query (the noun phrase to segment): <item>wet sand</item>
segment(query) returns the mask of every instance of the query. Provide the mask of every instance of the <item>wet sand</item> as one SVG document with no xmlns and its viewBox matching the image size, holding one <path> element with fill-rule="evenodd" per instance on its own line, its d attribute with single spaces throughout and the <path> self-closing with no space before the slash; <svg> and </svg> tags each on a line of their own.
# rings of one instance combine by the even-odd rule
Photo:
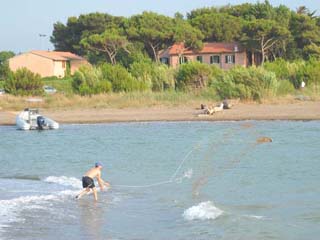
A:
<svg viewBox="0 0 320 240">
<path fill-rule="evenodd" d="M 194 107 L 163 107 L 141 108 L 111 109 L 100 108 L 80 109 L 55 109 L 40 109 L 42 114 L 51 118 L 61 123 L 96 123 L 119 122 L 154 121 L 209 121 L 254 120 L 320 120 L 320 101 L 298 101 L 291 103 L 268 104 L 246 103 L 240 103 L 236 105 L 231 109 L 215 113 L 212 115 L 202 115 L 203 111 Z M 15 118 L 18 112 L 14 111 L 5 111 L 0 109 L 0 125 L 11 125 L 15 124 Z"/>
</svg>

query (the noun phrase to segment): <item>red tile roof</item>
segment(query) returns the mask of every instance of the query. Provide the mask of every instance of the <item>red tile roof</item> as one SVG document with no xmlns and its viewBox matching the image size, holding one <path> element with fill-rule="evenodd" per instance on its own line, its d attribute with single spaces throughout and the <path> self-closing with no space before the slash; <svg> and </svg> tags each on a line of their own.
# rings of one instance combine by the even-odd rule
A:
<svg viewBox="0 0 320 240">
<path fill-rule="evenodd" d="M 54 60 L 61 60 L 59 61 L 68 60 L 85 60 L 85 59 L 75 54 L 69 52 L 53 51 L 35 50 L 30 52 L 30 53 L 37 55 Z"/>
<path fill-rule="evenodd" d="M 169 55 L 177 55 L 182 53 L 185 54 L 196 54 L 203 53 L 201 54 L 209 53 L 207 54 L 216 53 L 227 53 L 242 52 L 243 48 L 237 43 L 230 43 L 212 42 L 208 42 L 203 44 L 203 49 L 199 51 L 197 51 L 187 48 L 185 48 L 183 43 L 177 43 L 173 45 L 168 49 L 169 51 Z"/>
</svg>

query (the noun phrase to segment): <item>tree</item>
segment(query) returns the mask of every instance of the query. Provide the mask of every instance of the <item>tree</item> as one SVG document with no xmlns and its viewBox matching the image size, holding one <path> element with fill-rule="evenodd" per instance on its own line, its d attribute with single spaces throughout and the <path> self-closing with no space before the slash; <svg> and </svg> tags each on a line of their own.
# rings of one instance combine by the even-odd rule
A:
<svg viewBox="0 0 320 240">
<path fill-rule="evenodd" d="M 9 51 L 3 51 L 1 52 L 0 53 L 0 80 L 5 80 L 8 76 L 10 71 L 9 67 L 8 60 L 14 56 L 16 55 L 13 52 Z"/>
<path fill-rule="evenodd" d="M 112 83 L 112 90 L 115 92 L 125 92 L 140 91 L 144 91 L 149 89 L 149 87 L 143 82 L 139 81 L 131 75 L 132 74 L 127 71 L 127 69 L 122 66 L 118 64 L 116 65 L 104 64 L 100 67 L 105 79 L 106 77 L 106 79 Z"/>
<path fill-rule="evenodd" d="M 211 79 L 212 70 L 210 66 L 206 64 L 204 64 L 197 62 L 189 62 L 191 63 L 182 64 L 178 70 L 176 77 L 176 85 L 177 89 L 185 91 L 198 89 L 202 89 L 206 87 Z"/>
<path fill-rule="evenodd" d="M 223 13 L 212 13 L 210 14 L 206 14 L 200 15 L 190 20 L 191 25 L 202 32 L 206 41 L 218 41 L 227 42 L 236 41 L 240 38 L 242 26 L 242 20 L 236 17 Z"/>
<path fill-rule="evenodd" d="M 288 30 L 278 24 L 272 20 L 258 19 L 256 20 L 250 21 L 246 23 L 243 30 L 245 34 L 242 39 L 242 43 L 249 49 L 253 52 L 257 51 L 257 52 L 261 53 L 262 59 L 262 63 L 272 55 L 272 50 L 276 47 L 280 47 L 285 45 L 285 41 L 289 39 L 290 34 Z"/>
<path fill-rule="evenodd" d="M 200 30 L 192 26 L 186 21 L 182 19 L 180 15 L 176 15 L 174 22 L 175 28 L 174 35 L 173 40 L 174 38 L 174 42 L 183 42 L 185 46 L 186 47 L 197 50 L 201 50 L 203 47 L 203 43 L 202 41 L 204 37 Z"/>
<path fill-rule="evenodd" d="M 130 40 L 143 42 L 150 55 L 155 61 L 159 62 L 159 51 L 172 45 L 173 41 L 174 26 L 172 18 L 166 16 L 151 12 L 143 12 L 142 14 L 133 16 L 125 23 L 125 30 L 128 36 L 129 41 Z"/>
<path fill-rule="evenodd" d="M 102 34 L 94 34 L 87 37 L 81 40 L 81 45 L 85 47 L 84 48 L 94 52 L 101 52 L 106 53 L 112 65 L 116 64 L 116 57 L 120 49 L 124 49 L 126 52 L 130 52 L 127 48 L 128 42 L 126 36 L 122 35 L 118 29 L 114 28 L 111 29 L 109 29 L 105 30 Z"/>
<path fill-rule="evenodd" d="M 111 91 L 111 84 L 104 76 L 100 68 L 89 66 L 85 65 L 87 66 L 81 66 L 75 73 L 73 77 L 72 85 L 75 92 L 80 94 L 83 95 L 90 95 L 102 93 L 106 93 Z"/>
<path fill-rule="evenodd" d="M 65 51 L 69 51 L 81 55 L 85 54 L 84 50 L 80 44 L 81 39 L 89 36 L 95 34 L 99 34 L 103 33 L 106 29 L 119 26 L 121 25 L 123 18 L 121 17 L 115 17 L 108 14 L 102 13 L 92 13 L 88 14 L 83 14 L 78 17 L 69 17 L 66 25 L 60 22 L 55 23 L 53 32 L 50 40 L 53 44 L 56 50 Z"/>
<path fill-rule="evenodd" d="M 317 19 L 311 18 L 310 16 L 303 14 L 299 14 L 293 13 L 291 18 L 290 27 L 297 49 L 300 49 L 301 54 L 306 60 L 311 55 L 316 57 L 320 57 L 320 27 L 317 23 Z"/>
<path fill-rule="evenodd" d="M 8 78 L 5 81 L 4 87 L 6 91 L 7 92 L 14 95 L 39 95 L 43 94 L 43 83 L 41 80 L 41 76 L 32 72 L 26 68 L 21 68 L 14 72 L 10 73 Z"/>
</svg>

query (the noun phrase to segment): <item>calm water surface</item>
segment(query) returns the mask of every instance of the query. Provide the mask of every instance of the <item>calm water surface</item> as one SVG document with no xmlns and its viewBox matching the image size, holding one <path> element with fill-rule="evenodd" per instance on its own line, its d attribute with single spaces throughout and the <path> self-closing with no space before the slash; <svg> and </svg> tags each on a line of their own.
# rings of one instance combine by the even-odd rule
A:
<svg viewBox="0 0 320 240">
<path fill-rule="evenodd" d="M 18 131 L 13 127 L 0 127 L 0 191 L 0 239 L 180 239 L 317 239 L 320 234 L 320 140 L 320 121 L 290 122 L 285 121 L 261 122 L 238 122 L 128 123 L 88 125 L 62 125 L 58 131 L 28 132 Z M 80 177 L 97 161 L 104 163 L 103 178 L 113 185 L 110 190 L 99 193 L 99 201 L 94 204 L 92 195 L 85 196 L 78 201 L 73 198 L 81 188 Z M 257 144 L 256 139 L 262 136 L 272 137 L 273 143 Z"/>
</svg>

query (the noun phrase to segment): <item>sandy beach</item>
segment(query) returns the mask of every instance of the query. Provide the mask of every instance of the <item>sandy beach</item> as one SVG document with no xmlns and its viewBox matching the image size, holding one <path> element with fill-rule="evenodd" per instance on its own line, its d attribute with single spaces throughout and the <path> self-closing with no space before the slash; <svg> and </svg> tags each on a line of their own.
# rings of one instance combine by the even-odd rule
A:
<svg viewBox="0 0 320 240">
<path fill-rule="evenodd" d="M 320 120 L 320 101 L 296 101 L 289 103 L 265 104 L 251 103 L 240 103 L 236 105 L 231 109 L 216 113 L 212 115 L 202 115 L 202 110 L 194 106 L 190 107 L 164 107 L 160 106 L 148 108 L 127 108 L 123 109 L 101 108 L 75 109 L 42 109 L 42 114 L 52 118 L 61 123 L 96 123 L 119 122 L 152 121 L 208 121 L 251 120 Z M 8 111 L 0 110 L 0 125 L 11 125 L 15 124 L 15 117 L 18 112 L 14 111 Z"/>
</svg>

